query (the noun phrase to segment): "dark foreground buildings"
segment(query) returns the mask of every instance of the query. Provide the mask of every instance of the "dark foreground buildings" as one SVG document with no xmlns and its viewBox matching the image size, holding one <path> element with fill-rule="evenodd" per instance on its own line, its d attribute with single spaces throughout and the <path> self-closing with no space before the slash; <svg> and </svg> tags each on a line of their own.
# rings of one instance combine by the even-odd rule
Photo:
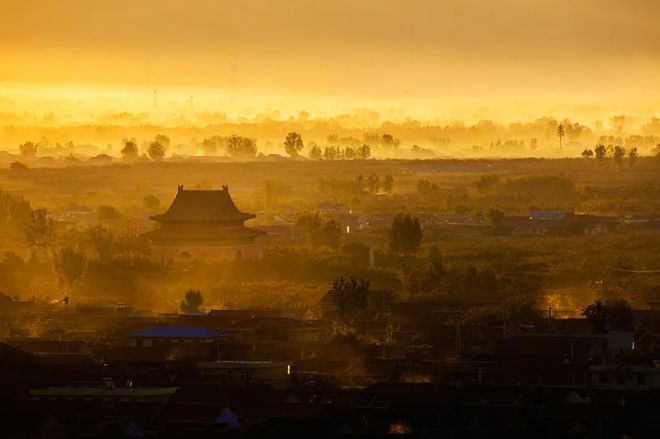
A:
<svg viewBox="0 0 660 439">
<path fill-rule="evenodd" d="M 660 355 L 655 330 L 660 324 L 659 312 L 638 310 L 630 327 L 605 332 L 594 327 L 585 319 L 550 319 L 545 312 L 518 322 L 466 320 L 470 306 L 456 302 L 405 303 L 387 291 L 373 291 L 366 307 L 345 320 L 326 302 L 318 319 L 305 319 L 303 309 L 226 309 L 194 314 L 144 316 L 111 308 L 87 310 L 83 313 L 49 308 L 31 309 L 32 320 L 22 319 L 20 311 L 2 314 L 8 330 L 0 348 L 2 437 L 149 437 L 160 438 L 285 437 L 372 438 L 398 436 L 416 438 L 660 438 Z M 55 321 L 61 323 L 59 333 L 34 337 L 31 332 L 35 326 Z"/>
</svg>

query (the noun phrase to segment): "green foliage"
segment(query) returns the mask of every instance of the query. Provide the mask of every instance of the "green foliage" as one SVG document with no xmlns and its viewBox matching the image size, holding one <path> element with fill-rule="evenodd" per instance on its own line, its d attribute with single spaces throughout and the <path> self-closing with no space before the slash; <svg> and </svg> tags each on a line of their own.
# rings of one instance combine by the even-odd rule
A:
<svg viewBox="0 0 660 439">
<path fill-rule="evenodd" d="M 180 304 L 180 308 L 183 313 L 193 313 L 200 312 L 202 305 L 204 301 L 203 295 L 199 289 L 189 289 L 185 294 L 183 299 Z"/>
<path fill-rule="evenodd" d="M 393 220 L 389 233 L 390 248 L 395 252 L 408 253 L 415 253 L 418 249 L 421 243 L 423 233 L 418 219 L 408 214 L 398 213 Z"/>
</svg>

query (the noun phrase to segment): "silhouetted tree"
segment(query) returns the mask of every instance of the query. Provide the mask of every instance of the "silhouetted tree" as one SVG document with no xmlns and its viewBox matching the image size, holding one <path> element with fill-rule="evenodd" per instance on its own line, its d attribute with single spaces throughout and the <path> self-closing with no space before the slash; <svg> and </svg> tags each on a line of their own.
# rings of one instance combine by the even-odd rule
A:
<svg viewBox="0 0 660 439">
<path fill-rule="evenodd" d="M 38 209 L 31 213 L 24 225 L 24 232 L 26 239 L 30 245 L 41 248 L 45 253 L 46 251 L 54 241 L 56 234 L 54 221 L 49 217 L 46 209 Z"/>
<path fill-rule="evenodd" d="M 583 314 L 587 320 L 591 322 L 596 332 L 606 332 L 610 330 L 631 330 L 634 322 L 634 318 L 630 304 L 626 300 L 620 299 L 621 300 L 604 301 L 598 300 L 592 304 L 583 309 Z"/>
<path fill-rule="evenodd" d="M 352 274 L 349 279 L 344 279 L 343 275 L 334 280 L 328 293 L 330 299 L 335 306 L 342 322 L 346 322 L 347 318 L 356 311 L 363 309 L 367 306 L 368 293 L 369 289 L 369 281 L 359 278 Z"/>
<path fill-rule="evenodd" d="M 598 144 L 594 149 L 595 156 L 599 161 L 603 161 L 606 159 L 607 155 L 607 148 L 602 144 Z"/>
<path fill-rule="evenodd" d="M 336 160 L 340 158 L 341 154 L 339 147 L 335 146 L 325 146 L 323 154 L 323 158 L 326 160 Z"/>
<path fill-rule="evenodd" d="M 490 190 L 497 185 L 500 181 L 499 175 L 495 174 L 485 174 L 487 175 L 482 175 L 479 179 L 475 184 L 477 190 L 481 192 L 485 192 Z"/>
<path fill-rule="evenodd" d="M 442 260 L 442 255 L 438 246 L 434 244 L 429 249 L 427 259 L 427 272 L 432 281 L 436 283 L 444 276 L 445 272 L 444 266 Z"/>
<path fill-rule="evenodd" d="M 384 177 L 383 188 L 383 189 L 386 193 L 391 194 L 393 190 L 394 183 L 394 179 L 391 175 L 387 175 Z"/>
<path fill-rule="evenodd" d="M 582 157 L 587 158 L 587 159 L 592 157 L 594 156 L 594 152 L 591 149 L 585 148 L 583 152 L 581 153 Z"/>
<path fill-rule="evenodd" d="M 264 185 L 264 193 L 267 207 L 274 207 L 277 202 L 277 188 L 274 181 L 267 180 Z"/>
<path fill-rule="evenodd" d="M 347 160 L 350 160 L 355 158 L 357 154 L 356 153 L 355 149 L 354 149 L 350 147 L 345 147 L 342 153 L 342 157 Z"/>
<path fill-rule="evenodd" d="M 111 206 L 104 205 L 100 205 L 97 210 L 97 215 L 100 220 L 107 221 L 117 220 L 122 217 L 121 213 L 115 207 Z"/>
<path fill-rule="evenodd" d="M 189 313 L 200 312 L 202 305 L 204 301 L 202 293 L 199 289 L 189 289 L 185 294 L 183 299 L 180 305 L 180 308 L 183 313 Z"/>
<path fill-rule="evenodd" d="M 504 212 L 493 207 L 492 207 L 487 210 L 486 214 L 486 218 L 489 223 L 493 225 L 497 226 L 501 225 L 504 218 Z"/>
<path fill-rule="evenodd" d="M 293 157 L 297 157 L 302 149 L 303 149 L 304 145 L 302 138 L 300 134 L 295 132 L 289 132 L 286 137 L 284 143 L 286 153 Z"/>
<path fill-rule="evenodd" d="M 366 186 L 369 192 L 373 194 L 376 194 L 379 190 L 381 185 L 380 180 L 378 176 L 374 174 L 370 174 L 367 178 L 366 182 Z"/>
<path fill-rule="evenodd" d="M 393 220 L 392 225 L 389 231 L 389 239 L 391 249 L 396 252 L 409 253 L 413 253 L 417 251 L 421 243 L 423 233 L 418 219 L 408 214 L 398 213 Z"/>
<path fill-rule="evenodd" d="M 21 155 L 28 157 L 35 157 L 38 151 L 38 145 L 33 143 L 34 142 L 26 142 L 24 143 L 19 145 L 19 151 Z"/>
<path fill-rule="evenodd" d="M 204 139 L 201 145 L 203 150 L 205 154 L 210 155 L 216 154 L 219 148 L 226 144 L 227 138 L 219 135 L 215 135 Z"/>
<path fill-rule="evenodd" d="M 430 194 L 434 192 L 438 189 L 436 184 L 432 183 L 429 181 L 425 179 L 419 179 L 417 183 L 417 188 L 419 193 L 426 195 Z"/>
<path fill-rule="evenodd" d="M 111 260 L 115 251 L 115 239 L 112 230 L 101 225 L 90 226 L 86 231 L 86 238 L 96 253 L 99 261 L 103 262 L 107 262 Z"/>
<path fill-rule="evenodd" d="M 362 159 L 369 159 L 371 156 L 371 148 L 368 144 L 364 144 L 358 148 L 358 157 Z"/>
<path fill-rule="evenodd" d="M 151 194 L 147 195 L 143 198 L 143 206 L 146 210 L 150 211 L 154 211 L 160 207 L 160 201 L 155 195 Z"/>
<path fill-rule="evenodd" d="M 256 142 L 252 139 L 235 135 L 231 135 L 226 140 L 227 148 L 227 152 L 231 157 L 242 158 L 250 158 L 254 157 L 257 153 L 257 149 Z"/>
<path fill-rule="evenodd" d="M 334 248 L 338 248 L 341 243 L 341 238 L 342 234 L 341 225 L 337 222 L 333 220 L 325 221 L 317 214 L 304 214 L 298 218 L 297 225 L 303 228 L 303 232 L 305 240 L 308 246 L 312 248 L 316 248 L 325 245 Z"/>
<path fill-rule="evenodd" d="M 383 147 L 388 148 L 394 148 L 399 146 L 400 142 L 400 140 L 395 138 L 390 134 L 383 134 L 381 139 L 381 143 Z"/>
<path fill-rule="evenodd" d="M 171 145 L 171 141 L 169 137 L 163 134 L 159 134 L 155 136 L 154 141 L 159 143 L 163 145 L 166 149 Z"/>
<path fill-rule="evenodd" d="M 166 152 L 166 146 L 161 143 L 157 141 L 154 141 L 149 144 L 148 150 L 147 148 L 147 153 L 152 160 L 157 161 L 161 161 L 165 158 Z"/>
<path fill-rule="evenodd" d="M 321 149 L 318 145 L 313 145 L 310 149 L 309 154 L 309 158 L 315 160 L 319 160 L 321 159 L 323 154 Z"/>
<path fill-rule="evenodd" d="M 67 292 L 71 293 L 75 292 L 85 272 L 87 265 L 86 257 L 81 253 L 77 252 L 70 247 L 65 247 L 54 253 L 53 258 L 53 265 L 60 285 L 64 286 Z"/>
<path fill-rule="evenodd" d="M 557 128 L 557 135 L 559 138 L 559 149 L 562 150 L 562 140 L 565 135 L 565 130 L 563 124 L 560 123 Z"/>
<path fill-rule="evenodd" d="M 29 170 L 29 168 L 25 163 L 18 161 L 14 161 L 10 163 L 10 168 L 9 166 L 10 171 L 15 172 L 24 172 Z"/>
<path fill-rule="evenodd" d="M 138 148 L 135 139 L 123 139 L 123 147 L 121 151 L 122 158 L 127 161 L 132 161 L 138 158 Z"/>
<path fill-rule="evenodd" d="M 341 243 L 342 232 L 341 225 L 337 221 L 333 220 L 328 220 L 323 229 L 323 239 L 325 244 L 332 248 L 339 248 Z"/>
<path fill-rule="evenodd" d="M 615 146 L 613 150 L 612 157 L 615 163 L 620 170 L 623 167 L 625 155 L 625 148 L 622 147 L 617 145 L 618 146 Z"/>
<path fill-rule="evenodd" d="M 638 156 L 638 149 L 635 147 L 633 147 L 629 149 L 628 157 L 629 155 L 629 162 L 631 167 L 634 166 L 637 160 Z"/>
</svg>

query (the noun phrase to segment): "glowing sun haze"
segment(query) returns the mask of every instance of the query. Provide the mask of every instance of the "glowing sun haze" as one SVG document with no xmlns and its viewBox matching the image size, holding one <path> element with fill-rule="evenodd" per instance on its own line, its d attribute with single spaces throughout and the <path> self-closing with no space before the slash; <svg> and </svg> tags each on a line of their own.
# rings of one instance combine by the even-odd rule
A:
<svg viewBox="0 0 660 439">
<path fill-rule="evenodd" d="M 312 115 L 341 112 L 351 108 L 364 107 L 427 118 L 523 118 L 544 115 L 600 117 L 621 112 L 652 114 L 660 101 L 660 2 L 656 0 L 582 0 L 578 1 L 548 0 L 335 0 L 331 1 L 119 0 L 0 0 L 0 110 L 13 111 L 65 109 L 90 111 L 145 110 L 151 105 L 151 90 L 158 89 L 163 100 L 182 101 L 194 95 L 196 108 L 253 112 L 268 106 L 292 113 L 307 109 Z"/>
</svg>

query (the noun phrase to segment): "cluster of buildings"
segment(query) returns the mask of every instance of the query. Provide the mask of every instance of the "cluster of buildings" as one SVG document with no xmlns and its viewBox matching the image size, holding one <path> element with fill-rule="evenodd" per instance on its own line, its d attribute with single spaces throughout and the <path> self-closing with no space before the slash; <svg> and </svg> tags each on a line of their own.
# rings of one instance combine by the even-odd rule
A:
<svg viewBox="0 0 660 439">
<path fill-rule="evenodd" d="M 141 235 L 151 243 L 151 255 L 154 260 L 260 258 L 263 253 L 263 245 L 270 243 L 302 243 L 305 235 L 304 226 L 297 222 L 302 212 L 285 208 L 280 212 L 261 213 L 258 218 L 253 214 L 242 212 L 235 205 L 226 186 L 219 190 L 191 190 L 179 185 L 172 203 L 164 213 L 149 217 L 159 225 L 154 229 Z M 616 217 L 569 213 L 554 211 L 535 211 L 527 215 L 504 216 L 495 223 L 466 215 L 429 212 L 413 212 L 427 236 L 487 237 L 598 235 L 629 232 L 660 233 L 660 218 L 651 216 Z M 377 240 L 377 235 L 390 227 L 395 216 L 393 212 L 377 212 L 357 213 L 345 204 L 325 202 L 318 205 L 314 212 L 325 221 L 335 221 L 346 235 L 355 235 L 352 240 L 370 242 Z M 91 224 L 99 221 L 95 213 L 83 206 L 73 205 L 62 212 L 58 219 L 61 223 L 74 224 Z M 253 220 L 254 225 L 246 226 L 245 221 Z"/>
<path fill-rule="evenodd" d="M 613 233 L 639 232 L 644 233 L 660 233 L 660 217 L 648 216 L 635 216 L 621 217 L 584 214 L 575 214 L 557 211 L 534 211 L 525 215 L 505 216 L 495 224 L 484 219 L 461 214 L 447 214 L 423 211 L 410 213 L 418 219 L 423 230 L 431 236 L 483 237 L 555 236 L 602 235 Z M 362 232 L 379 232 L 390 227 L 396 214 L 391 212 L 379 212 L 357 213 L 342 203 L 323 203 L 318 205 L 316 212 L 322 218 L 338 222 L 346 234 Z M 301 239 L 302 231 L 296 224 L 298 212 L 283 212 L 260 219 L 258 227 L 270 236 L 292 240 Z"/>
<path fill-rule="evenodd" d="M 545 310 L 519 321 L 474 319 L 474 310 L 489 304 L 469 304 L 453 301 L 416 303 L 403 301 L 392 291 L 369 291 L 365 306 L 347 316 L 328 294 L 319 302 L 316 319 L 305 318 L 309 310 L 272 308 L 211 310 L 205 313 L 141 315 L 125 304 L 77 310 L 22 302 L 3 305 L 0 359 L 4 431 L 18 436 L 37 435 L 52 430 L 93 437 L 104 431 L 107 437 L 286 437 L 313 432 L 329 437 L 382 437 L 393 434 L 421 437 L 658 437 L 660 433 L 660 337 L 653 331 L 660 326 L 660 312 L 649 310 L 635 311 L 629 328 L 599 333 L 588 320 L 555 318 Z"/>
</svg>

